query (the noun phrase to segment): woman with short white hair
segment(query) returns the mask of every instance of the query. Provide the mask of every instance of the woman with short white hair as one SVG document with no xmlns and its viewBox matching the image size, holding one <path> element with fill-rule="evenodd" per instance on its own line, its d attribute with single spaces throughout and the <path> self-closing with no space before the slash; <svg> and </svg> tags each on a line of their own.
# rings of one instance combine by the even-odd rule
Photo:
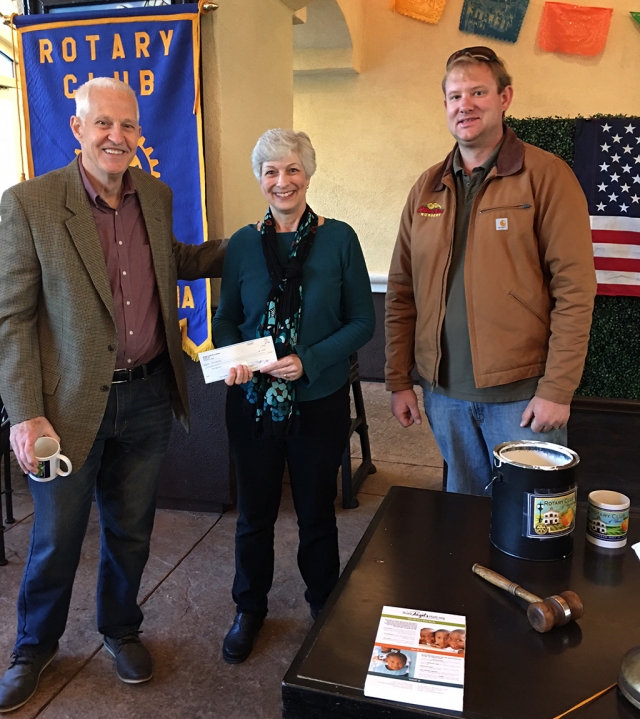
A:
<svg viewBox="0 0 640 719">
<path fill-rule="evenodd" d="M 229 371 L 226 418 L 237 483 L 236 573 L 232 591 L 238 614 L 223 643 L 223 658 L 232 664 L 246 660 L 268 610 L 267 596 L 274 576 L 274 527 L 278 513 L 284 468 L 287 462 L 299 529 L 298 565 L 307 587 L 305 594 L 314 620 L 340 576 L 335 506 L 337 473 L 348 438 L 350 422 L 349 357 L 372 337 L 375 319 L 368 273 L 358 239 L 352 227 L 338 220 L 319 218 L 307 204 L 306 194 L 316 167 L 314 150 L 306 133 L 276 129 L 267 131 L 257 142 L 252 155 L 253 170 L 269 205 L 263 221 L 246 226 L 232 236 L 226 252 L 219 307 L 213 323 L 214 339 L 218 347 L 271 335 L 278 360 L 253 373 L 244 365 Z"/>
</svg>

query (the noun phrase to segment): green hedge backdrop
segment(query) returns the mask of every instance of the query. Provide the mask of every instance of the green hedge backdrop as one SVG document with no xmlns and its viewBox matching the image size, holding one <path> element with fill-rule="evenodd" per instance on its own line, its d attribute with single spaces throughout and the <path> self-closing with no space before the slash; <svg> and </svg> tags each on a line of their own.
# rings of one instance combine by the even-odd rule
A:
<svg viewBox="0 0 640 719">
<path fill-rule="evenodd" d="M 596 296 L 589 348 L 582 380 L 576 394 L 590 396 L 640 400 L 640 297 L 620 297 Z M 522 140 L 558 155 L 572 167 L 573 163 L 576 120 L 556 117 L 518 119 L 507 116 L 506 122 Z"/>
</svg>

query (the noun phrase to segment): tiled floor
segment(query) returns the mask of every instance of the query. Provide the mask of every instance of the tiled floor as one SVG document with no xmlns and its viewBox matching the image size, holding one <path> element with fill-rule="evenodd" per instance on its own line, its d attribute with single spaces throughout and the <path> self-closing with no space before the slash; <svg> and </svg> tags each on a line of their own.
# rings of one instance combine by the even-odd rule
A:
<svg viewBox="0 0 640 719">
<path fill-rule="evenodd" d="M 270 598 L 270 613 L 250 658 L 243 665 L 227 665 L 220 657 L 221 642 L 235 613 L 230 594 L 233 575 L 234 511 L 224 515 L 160 510 L 157 515 L 150 559 L 145 572 L 140 598 L 145 612 L 144 639 L 155 659 L 154 680 L 139 686 L 124 685 L 116 678 L 111 657 L 104 651 L 95 626 L 94 604 L 98 540 L 97 516 L 92 517 L 74 590 L 68 624 L 58 656 L 43 675 L 37 694 L 27 705 L 8 716 L 18 719 L 37 717 L 44 719 L 158 719 L 182 717 L 189 719 L 279 719 L 281 715 L 281 680 L 311 625 L 295 557 L 297 533 L 290 493 L 285 485 L 280 516 L 276 528 L 276 576 Z M 388 396 L 381 384 L 363 384 L 373 456 L 378 471 L 367 478 L 358 496 L 361 505 L 356 510 L 343 510 L 338 499 L 337 509 L 343 565 L 348 560 L 389 487 L 396 484 L 439 489 L 441 482 L 441 459 L 426 422 L 403 431 L 389 412 Z M 14 472 L 16 521 L 5 534 L 9 564 L 0 568 L 0 672 L 6 667 L 15 634 L 15 603 L 25 559 L 32 516 L 31 500 L 23 476 Z M 354 440 L 352 452 L 355 463 L 360 450 Z"/>
</svg>

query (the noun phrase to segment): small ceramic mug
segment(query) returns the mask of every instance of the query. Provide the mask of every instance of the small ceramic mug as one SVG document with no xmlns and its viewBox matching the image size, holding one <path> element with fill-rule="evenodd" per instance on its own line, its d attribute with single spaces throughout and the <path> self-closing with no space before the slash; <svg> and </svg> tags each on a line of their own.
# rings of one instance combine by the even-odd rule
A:
<svg viewBox="0 0 640 719">
<path fill-rule="evenodd" d="M 588 541 L 600 547 L 615 548 L 624 547 L 627 541 L 630 501 L 628 497 L 616 491 L 604 490 L 591 491 L 588 497 L 587 532 L 586 537 Z"/>
<path fill-rule="evenodd" d="M 35 441 L 34 451 L 38 464 L 38 473 L 29 473 L 29 477 L 34 480 L 40 482 L 47 482 L 52 480 L 59 476 L 68 476 L 72 471 L 72 465 L 69 459 L 64 455 L 60 453 L 60 445 L 56 439 L 49 437 L 41 437 Z M 60 467 L 60 461 L 66 465 L 67 470 L 63 471 Z"/>
</svg>

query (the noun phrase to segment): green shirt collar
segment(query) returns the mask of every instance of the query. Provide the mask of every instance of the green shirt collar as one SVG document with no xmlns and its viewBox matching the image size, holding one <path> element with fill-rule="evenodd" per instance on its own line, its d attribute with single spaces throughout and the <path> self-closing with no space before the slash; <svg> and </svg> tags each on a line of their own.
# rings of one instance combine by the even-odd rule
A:
<svg viewBox="0 0 640 719">
<path fill-rule="evenodd" d="M 473 173 L 477 170 L 482 170 L 482 176 L 485 177 L 490 171 L 496 163 L 498 155 L 504 140 L 504 135 L 503 137 L 491 154 L 480 167 L 473 168 Z M 453 159 L 453 169 L 454 175 L 459 175 L 460 172 L 464 173 L 464 168 L 462 164 L 459 147 L 456 146 Z"/>
</svg>

